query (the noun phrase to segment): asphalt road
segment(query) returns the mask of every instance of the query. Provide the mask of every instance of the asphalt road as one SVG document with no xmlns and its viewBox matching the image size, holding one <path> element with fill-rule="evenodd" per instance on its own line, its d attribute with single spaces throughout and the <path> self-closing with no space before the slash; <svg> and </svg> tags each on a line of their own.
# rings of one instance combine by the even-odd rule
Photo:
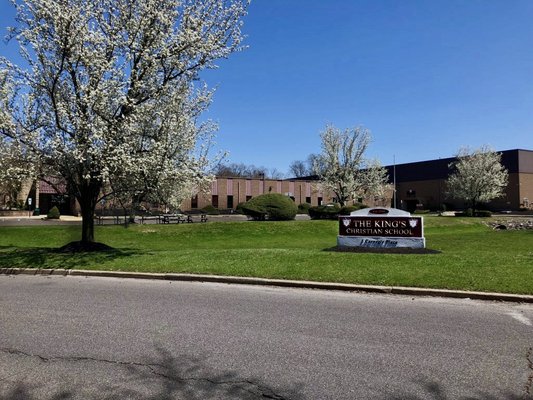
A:
<svg viewBox="0 0 533 400">
<path fill-rule="evenodd" d="M 432 298 L 422 298 L 216 284 L 76 277 L 0 276 L 0 399 L 51 400 L 72 399 L 275 399 L 533 399 L 533 305 Z"/>
</svg>

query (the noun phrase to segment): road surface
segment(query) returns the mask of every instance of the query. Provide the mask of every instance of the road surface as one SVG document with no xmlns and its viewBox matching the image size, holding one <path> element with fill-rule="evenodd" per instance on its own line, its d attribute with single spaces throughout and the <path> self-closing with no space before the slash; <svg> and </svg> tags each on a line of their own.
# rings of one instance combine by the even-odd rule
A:
<svg viewBox="0 0 533 400">
<path fill-rule="evenodd" d="M 0 399 L 50 400 L 69 399 L 386 399 L 533 399 L 533 305 L 432 298 L 423 298 L 217 284 L 78 277 L 0 276 Z"/>
</svg>

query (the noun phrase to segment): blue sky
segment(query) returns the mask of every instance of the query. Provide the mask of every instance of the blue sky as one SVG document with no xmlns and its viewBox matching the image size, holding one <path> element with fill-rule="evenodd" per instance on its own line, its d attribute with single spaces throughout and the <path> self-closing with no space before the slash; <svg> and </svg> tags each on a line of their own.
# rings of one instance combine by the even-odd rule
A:
<svg viewBox="0 0 533 400">
<path fill-rule="evenodd" d="M 275 168 L 285 172 L 291 162 L 320 151 L 319 133 L 329 122 L 341 128 L 361 125 L 371 130 L 374 139 L 367 155 L 380 159 L 383 164 L 401 163 L 453 156 L 461 146 L 478 147 L 486 143 L 498 150 L 518 148 L 533 149 L 533 0 L 498 1 L 480 0 L 415 1 L 341 0 L 254 0 L 250 6 L 243 30 L 248 48 L 219 63 L 220 68 L 203 74 L 208 83 L 217 87 L 216 99 L 205 116 L 218 122 L 220 127 L 217 137 L 218 148 L 229 151 L 228 161 Z M 0 20 L 2 28 L 14 24 L 12 8 L 6 0 L 1 0 Z M 10 55 L 12 51 L 2 44 L 1 53 Z"/>
</svg>

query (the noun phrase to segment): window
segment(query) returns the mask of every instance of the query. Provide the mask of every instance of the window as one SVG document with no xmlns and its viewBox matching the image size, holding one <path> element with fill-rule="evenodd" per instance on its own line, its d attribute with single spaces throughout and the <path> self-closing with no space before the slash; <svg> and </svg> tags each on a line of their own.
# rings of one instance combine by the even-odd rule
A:
<svg viewBox="0 0 533 400">
<path fill-rule="evenodd" d="M 233 195 L 228 195 L 227 198 L 227 208 L 233 208 Z"/>
<path fill-rule="evenodd" d="M 198 195 L 197 195 L 191 198 L 191 208 L 194 209 L 198 208 Z"/>
<path fill-rule="evenodd" d="M 212 199 L 211 202 L 214 208 L 218 208 L 218 195 L 212 195 Z"/>
<path fill-rule="evenodd" d="M 306 197 L 305 202 L 311 204 L 311 197 Z"/>
<path fill-rule="evenodd" d="M 248 201 L 252 199 L 252 196 L 246 196 L 246 201 Z"/>
<path fill-rule="evenodd" d="M 323 198 L 322 197 L 318 197 L 318 204 L 319 206 L 322 205 Z"/>
</svg>

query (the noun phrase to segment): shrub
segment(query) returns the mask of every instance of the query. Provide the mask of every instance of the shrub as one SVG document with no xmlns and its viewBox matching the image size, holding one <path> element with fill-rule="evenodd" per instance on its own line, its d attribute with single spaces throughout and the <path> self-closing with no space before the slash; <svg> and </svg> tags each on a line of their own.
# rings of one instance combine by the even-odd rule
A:
<svg viewBox="0 0 533 400">
<path fill-rule="evenodd" d="M 208 215 L 219 215 L 220 213 L 220 211 L 212 205 L 210 204 L 208 205 L 207 205 L 201 209 L 202 212 Z"/>
<path fill-rule="evenodd" d="M 490 217 L 492 216 L 492 212 L 487 210 L 477 210 L 475 214 L 476 217 Z"/>
<path fill-rule="evenodd" d="M 60 214 L 59 209 L 55 206 L 49 210 L 49 211 L 47 215 L 47 219 L 58 219 L 60 218 Z"/>
<path fill-rule="evenodd" d="M 309 214 L 312 219 L 333 219 L 333 220 L 337 219 L 340 211 L 340 206 L 336 203 L 330 204 L 319 206 L 309 208 Z"/>
<path fill-rule="evenodd" d="M 242 213 L 255 220 L 293 220 L 295 217 L 297 212 L 297 208 L 293 201 L 288 197 L 281 194 L 273 193 L 269 193 L 258 196 L 251 199 L 241 206 Z"/>
<path fill-rule="evenodd" d="M 443 202 L 443 207 L 442 211 L 455 211 L 455 208 L 453 204 L 445 202 L 444 204 Z"/>
<path fill-rule="evenodd" d="M 235 212 L 239 214 L 244 214 L 243 210 L 242 209 L 242 208 L 245 203 L 246 202 L 240 202 L 236 207 Z"/>
<path fill-rule="evenodd" d="M 298 205 L 298 211 L 297 209 L 298 214 L 309 214 L 309 209 L 311 206 L 311 204 L 307 203 L 302 203 Z"/>
<path fill-rule="evenodd" d="M 355 203 L 354 205 L 346 206 L 342 207 L 339 211 L 339 215 L 350 215 L 351 212 L 366 208 L 368 208 L 368 206 L 362 203 Z"/>
<path fill-rule="evenodd" d="M 431 211 L 429 210 L 427 210 L 417 209 L 418 210 L 414 210 L 413 214 L 427 214 Z"/>
<path fill-rule="evenodd" d="M 469 208 L 464 211 L 460 212 L 457 212 L 456 211 L 455 216 L 460 217 L 471 217 L 473 216 L 473 212 L 472 208 Z"/>
</svg>

